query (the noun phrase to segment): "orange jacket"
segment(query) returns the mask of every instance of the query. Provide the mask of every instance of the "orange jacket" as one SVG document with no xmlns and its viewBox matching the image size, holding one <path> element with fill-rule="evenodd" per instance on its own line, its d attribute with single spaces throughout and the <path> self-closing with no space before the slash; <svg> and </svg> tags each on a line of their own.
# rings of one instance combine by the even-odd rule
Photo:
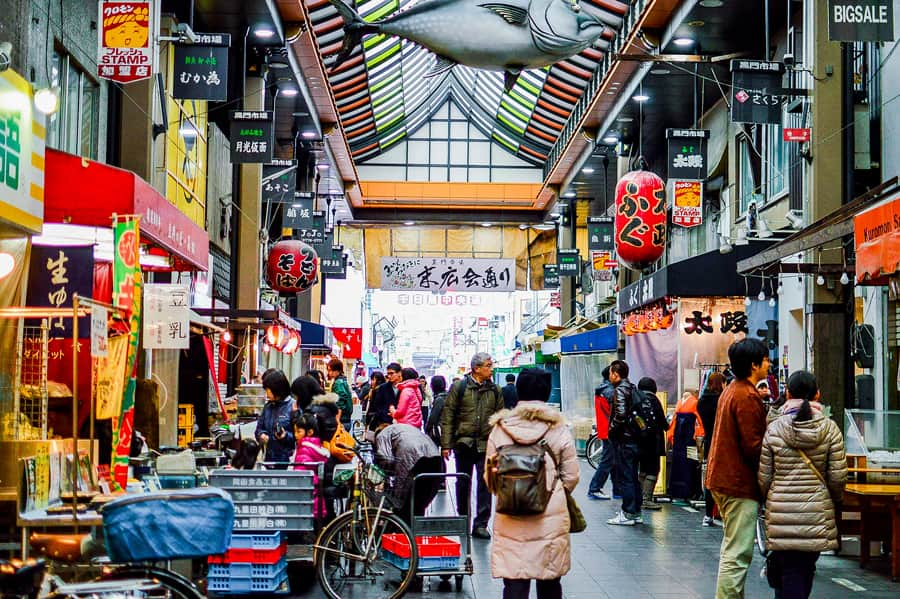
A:
<svg viewBox="0 0 900 599">
<path fill-rule="evenodd" d="M 696 420 L 695 430 L 693 436 L 695 440 L 700 437 L 704 437 L 705 433 L 699 413 L 697 410 L 698 399 L 695 395 L 686 392 L 676 403 L 675 414 L 684 413 L 691 413 L 695 414 Z M 667 440 L 670 447 L 673 443 L 677 419 L 678 418 L 673 416 L 667 434 Z"/>
</svg>

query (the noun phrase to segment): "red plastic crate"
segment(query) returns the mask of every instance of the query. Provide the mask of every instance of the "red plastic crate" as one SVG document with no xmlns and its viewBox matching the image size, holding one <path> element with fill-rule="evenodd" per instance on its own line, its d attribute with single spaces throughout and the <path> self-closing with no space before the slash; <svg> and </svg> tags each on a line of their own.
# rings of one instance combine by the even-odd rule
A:
<svg viewBox="0 0 900 599">
<path fill-rule="evenodd" d="M 274 564 L 287 554 L 287 543 L 283 542 L 281 545 L 273 549 L 231 548 L 223 555 L 210 555 L 207 563 L 214 564 L 248 563 L 259 564 Z"/>
<path fill-rule="evenodd" d="M 460 557 L 461 543 L 447 537 L 439 536 L 416 537 L 419 558 L 434 557 Z M 384 534 L 382 538 L 382 547 L 400 558 L 409 559 L 410 555 L 409 545 L 406 541 L 405 536 L 398 534 Z"/>
</svg>

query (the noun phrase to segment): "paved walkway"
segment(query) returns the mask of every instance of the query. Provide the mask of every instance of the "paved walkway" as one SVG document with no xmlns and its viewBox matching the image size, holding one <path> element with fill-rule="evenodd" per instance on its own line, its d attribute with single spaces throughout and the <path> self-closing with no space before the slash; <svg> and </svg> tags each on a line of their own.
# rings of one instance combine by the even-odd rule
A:
<svg viewBox="0 0 900 599">
<path fill-rule="evenodd" d="M 584 495 L 593 470 L 582 462 L 582 476 L 576 495 L 588 521 L 587 531 L 572 536 L 572 570 L 562 579 L 565 599 L 711 599 L 714 595 L 719 549 L 722 537 L 721 527 L 701 527 L 702 513 L 667 503 L 660 512 L 644 512 L 645 524 L 632 527 L 608 526 L 604 520 L 613 516 L 619 505 L 618 501 L 588 501 Z M 821 556 L 819 562 L 812 596 L 818 599 L 850 599 L 857 596 L 869 599 L 896 599 L 900 594 L 900 583 L 890 582 L 888 558 L 874 559 L 866 570 L 860 569 L 856 560 L 848 557 Z M 451 587 L 439 587 L 439 579 L 428 578 L 423 593 L 409 593 L 406 597 L 500 598 L 502 582 L 490 578 L 490 541 L 473 539 L 474 576 L 465 579 L 463 593 L 455 593 Z M 773 598 L 773 592 L 759 575 L 763 559 L 756 554 L 748 578 L 746 598 Z M 449 495 L 441 493 L 436 500 L 439 509 L 449 509 Z M 318 597 L 322 594 L 317 585 L 295 596 Z M 379 597 L 374 588 L 370 597 Z"/>
</svg>

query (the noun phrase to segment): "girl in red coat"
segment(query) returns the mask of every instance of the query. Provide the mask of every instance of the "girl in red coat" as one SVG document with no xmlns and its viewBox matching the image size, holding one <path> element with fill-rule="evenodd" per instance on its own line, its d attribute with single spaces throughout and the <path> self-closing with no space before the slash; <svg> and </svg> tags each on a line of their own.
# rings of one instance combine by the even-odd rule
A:
<svg viewBox="0 0 900 599">
<path fill-rule="evenodd" d="M 295 470 L 306 470 L 314 472 L 314 516 L 320 519 L 326 517 L 326 508 L 325 501 L 320 491 L 317 464 L 326 462 L 330 456 L 329 450 L 323 447 L 317 432 L 317 422 L 315 416 L 295 411 L 292 415 L 292 423 L 294 427 L 294 434 L 296 441 L 296 448 L 293 460 Z"/>
</svg>

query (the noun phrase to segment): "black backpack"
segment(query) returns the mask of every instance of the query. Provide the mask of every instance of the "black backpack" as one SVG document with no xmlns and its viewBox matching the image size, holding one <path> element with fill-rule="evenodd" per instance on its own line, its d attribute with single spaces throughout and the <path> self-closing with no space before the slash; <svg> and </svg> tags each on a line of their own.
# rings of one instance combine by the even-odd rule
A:
<svg viewBox="0 0 900 599">
<path fill-rule="evenodd" d="M 643 437 L 647 438 L 652 436 L 661 430 L 664 426 L 657 417 L 657 411 L 652 403 L 658 401 L 654 394 L 648 393 L 640 390 L 635 387 L 632 390 L 632 417 L 633 423 L 639 434 Z"/>
<path fill-rule="evenodd" d="M 542 439 L 546 432 L 535 442 L 527 445 L 515 443 L 500 446 L 487 465 L 490 491 L 497 497 L 496 509 L 498 513 L 509 515 L 530 515 L 544 513 L 553 491 L 547 488 L 547 471 L 545 457 L 548 451 L 546 442 Z"/>
</svg>

